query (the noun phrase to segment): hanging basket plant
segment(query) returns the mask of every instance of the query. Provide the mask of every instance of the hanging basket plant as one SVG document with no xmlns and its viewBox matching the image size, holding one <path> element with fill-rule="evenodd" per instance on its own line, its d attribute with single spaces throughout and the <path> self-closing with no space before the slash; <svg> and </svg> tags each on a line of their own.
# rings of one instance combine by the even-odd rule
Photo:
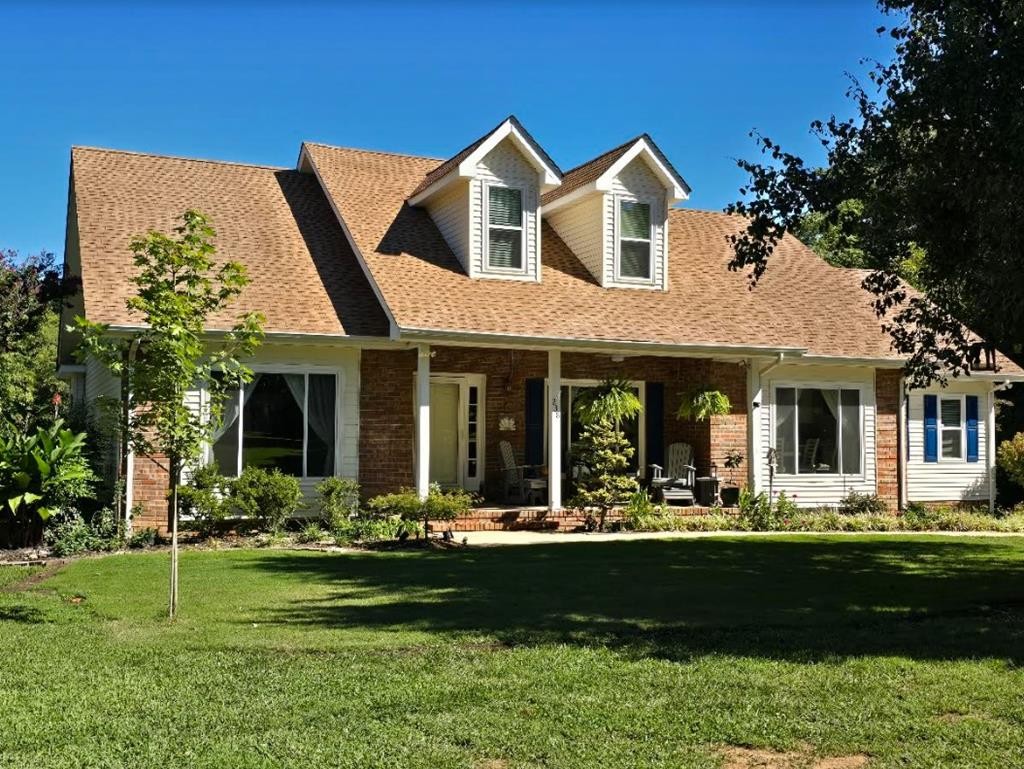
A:
<svg viewBox="0 0 1024 769">
<path fill-rule="evenodd" d="M 732 405 L 728 396 L 719 390 L 709 387 L 703 387 L 683 394 L 676 415 L 679 420 L 690 420 L 699 422 L 708 421 L 711 417 L 731 414 Z"/>
<path fill-rule="evenodd" d="M 623 379 L 608 378 L 596 386 L 582 390 L 572 403 L 576 415 L 585 426 L 604 420 L 617 426 L 622 422 L 637 416 L 642 410 L 641 402 L 632 383 Z"/>
</svg>

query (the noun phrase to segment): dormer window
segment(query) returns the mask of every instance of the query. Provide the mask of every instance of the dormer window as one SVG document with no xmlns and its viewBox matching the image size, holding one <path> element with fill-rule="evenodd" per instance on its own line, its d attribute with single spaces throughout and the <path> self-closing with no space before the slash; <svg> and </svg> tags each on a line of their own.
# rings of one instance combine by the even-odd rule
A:
<svg viewBox="0 0 1024 769">
<path fill-rule="evenodd" d="M 524 244 L 523 190 L 517 188 L 489 185 L 487 189 L 487 249 L 485 265 L 487 270 L 521 272 L 524 268 Z"/>
<path fill-rule="evenodd" d="M 623 279 L 651 281 L 651 269 L 652 237 L 650 204 L 629 200 L 620 200 L 620 208 L 618 250 L 618 277 Z"/>
</svg>

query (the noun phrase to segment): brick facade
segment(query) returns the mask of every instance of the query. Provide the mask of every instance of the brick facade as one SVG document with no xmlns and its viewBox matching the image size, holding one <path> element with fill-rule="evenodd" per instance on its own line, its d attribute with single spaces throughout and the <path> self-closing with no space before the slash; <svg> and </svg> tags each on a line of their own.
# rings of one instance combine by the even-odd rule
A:
<svg viewBox="0 0 1024 769">
<path fill-rule="evenodd" d="M 154 458 L 136 455 L 132 464 L 132 503 L 133 511 L 132 526 L 135 531 L 153 528 L 165 534 L 169 529 L 169 506 L 168 502 L 169 478 L 166 458 L 161 456 Z"/>
<path fill-rule="evenodd" d="M 723 476 L 725 454 L 734 450 L 746 454 L 748 409 L 745 370 L 741 365 L 704 360 L 648 356 L 628 357 L 618 363 L 605 354 L 564 353 L 562 357 L 562 379 L 601 379 L 611 376 L 665 384 L 664 443 L 687 442 L 693 446 L 698 474 L 707 474 L 713 462 Z M 414 395 L 415 351 L 364 350 L 361 367 L 360 482 L 367 497 L 414 483 Z M 431 373 L 486 375 L 486 433 L 484 495 L 497 502 L 504 481 L 498 442 L 508 440 L 520 461 L 526 454 L 525 408 L 527 380 L 547 376 L 547 352 L 439 346 L 432 348 Z M 733 403 L 733 413 L 704 423 L 677 420 L 675 414 L 682 393 L 697 384 L 710 384 L 724 391 Z M 499 422 L 508 416 L 515 422 L 515 431 L 499 431 Z M 742 484 L 747 474 L 741 469 L 735 479 Z"/>
<path fill-rule="evenodd" d="M 899 437 L 901 371 L 878 369 L 875 374 L 876 424 L 875 442 L 877 477 L 877 493 L 889 506 L 892 511 L 899 507 L 900 493 L 900 480 L 899 459 L 902 448 Z"/>
</svg>

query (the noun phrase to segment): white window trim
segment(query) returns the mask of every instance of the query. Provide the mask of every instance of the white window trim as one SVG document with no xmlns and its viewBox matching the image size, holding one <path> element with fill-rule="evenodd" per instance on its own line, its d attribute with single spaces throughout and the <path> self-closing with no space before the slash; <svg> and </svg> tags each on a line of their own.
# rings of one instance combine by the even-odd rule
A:
<svg viewBox="0 0 1024 769">
<path fill-rule="evenodd" d="M 486 474 L 486 422 L 487 418 L 486 401 L 487 375 L 478 373 L 430 372 L 430 384 L 456 384 L 460 386 L 458 435 L 459 443 L 458 459 L 459 471 L 458 476 L 459 486 L 470 492 L 478 492 L 483 485 Z M 468 434 L 469 390 L 472 386 L 477 388 L 477 471 L 475 476 L 470 476 L 468 470 L 469 454 L 468 456 L 469 440 Z M 418 410 L 414 404 L 413 423 L 418 434 Z M 417 383 L 417 374 L 413 373 L 414 402 Z"/>
<path fill-rule="evenodd" d="M 484 273 L 518 276 L 526 275 L 528 271 L 527 258 L 527 224 L 528 218 L 527 189 L 523 186 L 492 181 L 482 183 L 482 213 L 483 235 L 482 240 L 483 258 L 482 262 Z M 521 235 L 521 268 L 509 268 L 493 266 L 490 263 L 489 233 L 491 228 L 510 231 L 519 231 Z M 514 189 L 520 191 L 521 207 L 521 222 L 519 227 L 504 225 L 492 225 L 489 220 L 489 193 L 491 188 Z"/>
<path fill-rule="evenodd" d="M 965 394 L 953 395 L 939 395 L 937 397 L 936 419 L 937 427 L 937 461 L 943 463 L 961 464 L 966 462 L 967 450 L 966 439 L 966 399 Z M 958 401 L 960 405 L 960 423 L 959 427 L 960 437 L 960 457 L 946 457 L 943 452 L 943 434 L 945 430 L 954 431 L 955 427 L 946 427 L 942 419 L 942 401 Z"/>
<path fill-rule="evenodd" d="M 646 408 L 646 382 L 642 380 L 627 380 L 630 385 L 637 388 L 642 408 L 638 418 L 638 429 L 636 455 L 640 477 L 646 477 L 646 422 L 644 415 Z M 571 387 L 594 387 L 600 385 L 603 380 L 597 379 L 571 379 L 561 378 L 561 387 L 570 387 L 570 394 L 568 407 L 569 423 L 571 428 L 572 400 L 571 393 Z M 544 442 L 543 465 L 548 467 L 549 431 L 549 420 L 545 417 L 544 424 Z M 561 449 L 566 454 L 571 453 L 571 429 L 568 433 L 568 437 Z M 550 390 L 547 378 L 545 378 L 545 403 L 549 402 L 550 396 Z M 563 473 L 572 469 L 563 467 Z"/>
<path fill-rule="evenodd" d="M 614 200 L 614 241 L 615 245 L 614 262 L 614 278 L 616 282 L 649 286 L 655 284 L 655 235 L 656 229 L 654 213 L 656 204 L 650 200 L 628 195 L 615 195 Z M 647 242 L 649 246 L 649 278 L 623 276 L 621 269 L 621 244 L 623 240 L 634 242 Z M 649 210 L 649 237 L 646 241 L 635 238 L 624 238 L 621 233 L 622 207 L 623 202 L 646 204 Z"/>
<path fill-rule="evenodd" d="M 256 365 L 250 367 L 254 374 L 303 374 L 305 378 L 303 413 L 303 455 L 302 460 L 303 474 L 295 477 L 300 481 L 320 480 L 326 477 L 336 477 L 340 475 L 342 438 L 342 412 L 344 378 L 343 372 L 335 368 L 320 366 L 288 365 L 267 366 Z M 335 436 L 333 476 L 308 476 L 307 471 L 308 425 L 307 411 L 309 386 L 308 378 L 310 374 L 331 375 L 335 376 Z M 244 405 L 242 401 L 243 390 L 240 386 L 238 393 L 239 404 L 237 461 L 238 475 L 228 477 L 238 477 L 244 468 L 243 463 Z M 207 443 L 204 453 L 204 460 L 207 464 L 213 460 L 213 443 Z M 204 384 L 202 396 L 202 407 L 205 411 L 208 407 L 207 388 Z"/>
<path fill-rule="evenodd" d="M 777 430 L 778 418 L 777 414 L 778 400 L 777 391 L 781 389 L 856 390 L 859 394 L 858 425 L 860 436 L 860 472 L 854 473 L 829 472 L 825 473 L 800 473 L 799 468 L 799 448 L 794 463 L 795 472 L 791 473 L 776 472 L 776 478 L 789 479 L 800 479 L 804 481 L 817 480 L 824 482 L 832 482 L 839 478 L 863 480 L 867 478 L 867 438 L 865 424 L 868 391 L 865 383 L 811 382 L 807 381 L 785 382 L 772 382 L 771 389 L 771 416 L 769 428 L 770 445 L 774 448 L 777 441 Z M 839 454 L 839 466 L 842 467 L 842 432 L 841 419 L 837 417 L 837 446 Z M 794 406 L 795 410 L 794 433 L 799 432 L 798 395 Z"/>
</svg>

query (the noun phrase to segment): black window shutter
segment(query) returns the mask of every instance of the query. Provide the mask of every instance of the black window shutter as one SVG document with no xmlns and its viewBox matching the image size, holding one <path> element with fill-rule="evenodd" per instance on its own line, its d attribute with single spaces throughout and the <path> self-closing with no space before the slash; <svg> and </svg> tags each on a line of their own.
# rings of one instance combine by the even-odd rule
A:
<svg viewBox="0 0 1024 769">
<path fill-rule="evenodd" d="M 660 382 L 646 382 L 646 387 L 644 416 L 645 422 L 646 463 L 664 466 L 664 384 Z"/>
<path fill-rule="evenodd" d="M 545 406 L 544 397 L 545 381 L 541 378 L 526 379 L 525 400 L 525 465 L 542 465 L 544 460 L 544 426 Z"/>
</svg>

